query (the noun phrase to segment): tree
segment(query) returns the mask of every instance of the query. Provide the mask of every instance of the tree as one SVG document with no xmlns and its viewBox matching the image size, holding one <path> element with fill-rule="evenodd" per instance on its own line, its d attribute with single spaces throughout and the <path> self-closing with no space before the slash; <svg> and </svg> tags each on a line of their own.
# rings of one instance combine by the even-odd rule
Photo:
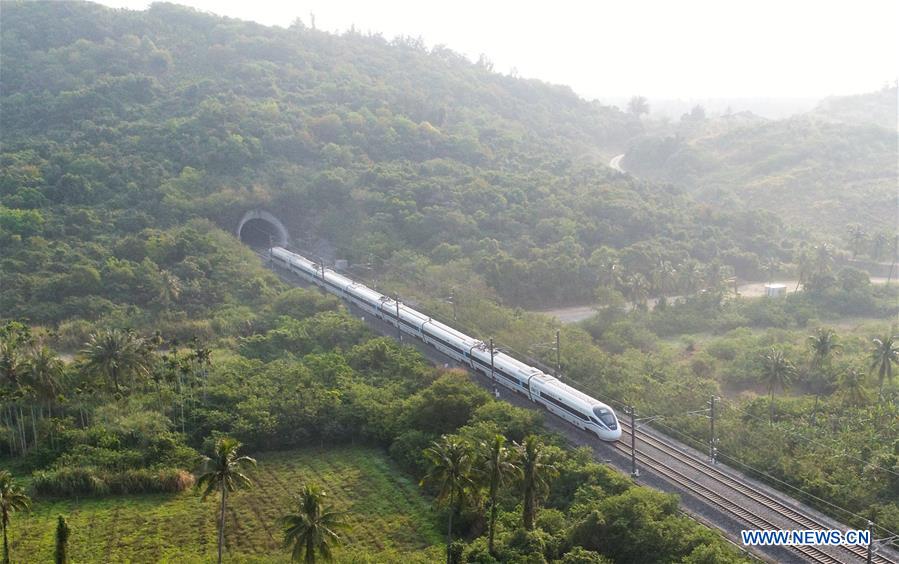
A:
<svg viewBox="0 0 899 564">
<path fill-rule="evenodd" d="M 39 343 L 35 343 L 28 350 L 25 362 L 25 374 L 29 384 L 35 391 L 39 399 L 44 400 L 49 412 L 60 391 L 60 382 L 64 369 L 64 363 L 47 347 Z"/>
<path fill-rule="evenodd" d="M 318 553 L 324 561 L 332 561 L 332 547 L 341 542 L 337 530 L 343 526 L 342 513 L 329 510 L 324 502 L 326 495 L 316 484 L 305 484 L 298 498 L 298 512 L 283 516 L 280 521 L 284 528 L 284 547 L 290 549 L 292 561 L 303 561 L 307 564 L 314 564 Z"/>
<path fill-rule="evenodd" d="M 853 369 L 849 369 L 841 375 L 838 383 L 846 402 L 851 405 L 857 406 L 864 405 L 868 399 L 867 391 L 865 387 L 865 383 L 866 377 L 864 372 Z"/>
<path fill-rule="evenodd" d="M 429 471 L 422 480 L 422 484 L 429 482 L 437 486 L 437 501 L 445 504 L 449 509 L 447 536 L 447 564 L 451 563 L 452 530 L 454 517 L 460 508 L 467 490 L 473 483 L 470 476 L 471 456 L 469 446 L 457 437 L 444 435 L 423 452 L 429 466 Z"/>
<path fill-rule="evenodd" d="M 223 437 L 216 442 L 213 458 L 206 457 L 203 466 L 203 472 L 198 478 L 196 487 L 203 490 L 202 499 L 204 500 L 211 494 L 218 491 L 221 496 L 218 542 L 218 562 L 221 563 L 224 540 L 224 535 L 226 504 L 227 493 L 242 487 L 249 487 L 253 482 L 241 471 L 247 467 L 256 465 L 256 460 L 247 456 L 238 456 L 238 450 L 242 443 L 232 438 Z"/>
<path fill-rule="evenodd" d="M 478 457 L 478 472 L 481 483 L 487 487 L 490 510 L 488 525 L 488 551 L 495 556 L 494 547 L 495 524 L 497 511 L 497 500 L 500 488 L 514 476 L 520 476 L 521 470 L 517 463 L 514 451 L 505 446 L 506 438 L 502 435 L 496 434 L 491 442 L 480 442 Z"/>
<path fill-rule="evenodd" d="M 10 522 L 11 514 L 17 511 L 23 511 L 29 509 L 30 505 L 30 500 L 21 487 L 17 485 L 11 473 L 5 470 L 0 470 L 0 525 L 3 531 L 3 564 L 10 564 L 10 556 L 8 540 L 8 533 Z"/>
<path fill-rule="evenodd" d="M 537 512 L 538 496 L 547 490 L 550 478 L 555 475 L 556 471 L 555 467 L 547 462 L 542 443 L 533 435 L 528 435 L 522 445 L 518 445 L 522 473 L 523 513 L 523 521 L 525 529 L 533 531 Z"/>
<path fill-rule="evenodd" d="M 774 409 L 774 393 L 777 387 L 784 389 L 789 385 L 795 372 L 794 366 L 784 355 L 783 351 L 772 346 L 763 358 L 763 368 L 762 379 L 768 389 L 770 396 L 770 418 L 773 423 Z"/>
<path fill-rule="evenodd" d="M 872 351 L 870 370 L 876 372 L 878 376 L 879 392 L 881 399 L 883 395 L 883 386 L 885 381 L 892 383 L 893 377 L 893 364 L 899 362 L 899 337 L 887 334 L 882 338 L 877 338 L 873 339 L 874 347 Z"/>
<path fill-rule="evenodd" d="M 842 348 L 838 341 L 836 332 L 831 328 L 819 327 L 814 334 L 809 336 L 807 340 L 810 349 L 812 353 L 812 365 L 817 368 L 820 369 L 828 365 L 833 354 Z"/>
<path fill-rule="evenodd" d="M 649 105 L 647 99 L 642 96 L 633 96 L 628 103 L 628 110 L 633 116 L 639 117 L 644 114 L 649 114 Z"/>
<path fill-rule="evenodd" d="M 55 560 L 55 564 L 67 564 L 68 560 L 67 554 L 68 542 L 70 531 L 65 518 L 63 515 L 59 515 L 57 525 L 56 531 Z"/>
<path fill-rule="evenodd" d="M 814 372 L 812 379 L 815 395 L 815 402 L 812 419 L 814 421 L 816 417 L 819 398 L 826 381 L 826 374 L 821 374 L 829 369 L 830 365 L 830 361 L 834 353 L 842 348 L 837 341 L 837 334 L 833 329 L 821 327 L 816 330 L 815 334 L 808 336 L 808 344 L 812 354 L 811 365 Z"/>
<path fill-rule="evenodd" d="M 81 353 L 85 360 L 85 365 L 88 370 L 94 371 L 112 380 L 117 393 L 120 392 L 120 379 L 125 376 L 140 373 L 146 375 L 149 371 L 150 364 L 148 354 L 148 349 L 143 340 L 131 331 L 121 331 L 117 329 L 108 329 L 101 332 L 91 334 L 89 339 Z"/>
</svg>

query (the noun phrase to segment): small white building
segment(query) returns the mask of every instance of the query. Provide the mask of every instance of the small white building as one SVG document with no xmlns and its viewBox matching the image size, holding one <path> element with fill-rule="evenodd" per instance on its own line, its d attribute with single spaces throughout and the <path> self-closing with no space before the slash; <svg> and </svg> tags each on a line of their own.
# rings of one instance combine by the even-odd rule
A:
<svg viewBox="0 0 899 564">
<path fill-rule="evenodd" d="M 771 298 L 782 297 L 786 295 L 786 285 L 778 283 L 769 283 L 764 285 L 765 291 L 765 296 Z"/>
</svg>

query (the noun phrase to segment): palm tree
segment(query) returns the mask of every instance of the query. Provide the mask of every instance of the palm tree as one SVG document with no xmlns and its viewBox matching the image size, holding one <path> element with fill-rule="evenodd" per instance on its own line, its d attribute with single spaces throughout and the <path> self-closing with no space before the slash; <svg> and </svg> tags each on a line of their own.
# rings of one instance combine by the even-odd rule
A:
<svg viewBox="0 0 899 564">
<path fill-rule="evenodd" d="M 81 353 L 85 359 L 86 367 L 113 380 L 116 392 L 120 392 L 120 377 L 136 373 L 147 374 L 149 370 L 148 348 L 144 346 L 144 341 L 131 331 L 121 331 L 117 329 L 108 329 L 102 332 L 91 334 L 89 339 Z"/>
<path fill-rule="evenodd" d="M 249 487 L 253 483 L 241 471 L 246 467 L 256 465 L 256 460 L 247 456 L 238 456 L 237 452 L 242 443 L 232 438 L 224 437 L 216 441 L 214 457 L 204 459 L 204 471 L 199 477 L 196 485 L 198 489 L 203 488 L 202 499 L 206 499 L 211 493 L 221 492 L 221 499 L 218 542 L 218 563 L 221 564 L 224 539 L 225 516 L 227 492 L 232 492 L 241 487 Z"/>
<path fill-rule="evenodd" d="M 324 561 L 332 561 L 332 547 L 341 542 L 336 530 L 344 526 L 341 513 L 328 510 L 324 503 L 325 493 L 314 484 L 305 484 L 298 498 L 298 513 L 285 515 L 280 520 L 284 528 L 284 547 L 291 550 L 291 557 L 295 562 L 303 561 L 307 564 L 314 564 L 318 553 Z"/>
<path fill-rule="evenodd" d="M 494 555 L 494 540 L 498 493 L 500 489 L 510 478 L 521 475 L 521 469 L 516 460 L 515 451 L 505 446 L 506 438 L 502 435 L 496 434 L 491 442 L 480 442 L 478 471 L 482 483 L 487 487 L 490 506 L 490 512 L 488 526 L 488 551 Z"/>
<path fill-rule="evenodd" d="M 533 435 L 528 435 L 522 445 L 517 445 L 520 453 L 520 461 L 523 477 L 522 482 L 523 498 L 523 522 L 526 530 L 533 530 L 537 511 L 538 495 L 547 490 L 549 481 L 556 473 L 555 467 L 547 462 L 542 443 Z"/>
<path fill-rule="evenodd" d="M 702 282 L 702 274 L 699 264 L 694 260 L 688 260 L 680 266 L 678 270 L 679 274 L 679 286 L 682 292 L 688 295 L 693 295 L 698 291 Z"/>
<path fill-rule="evenodd" d="M 815 253 L 813 261 L 814 267 L 814 274 L 821 276 L 825 275 L 831 272 L 834 260 L 834 253 L 833 248 L 828 242 L 814 247 Z"/>
<path fill-rule="evenodd" d="M 646 309 L 646 301 L 649 294 L 650 286 L 648 281 L 642 273 L 637 272 L 628 276 L 623 282 L 629 299 L 635 308 L 640 307 Z"/>
<path fill-rule="evenodd" d="M 877 372 L 879 387 L 879 394 L 882 399 L 884 380 L 892 383 L 893 377 L 893 363 L 899 362 L 899 337 L 887 334 L 883 339 L 873 338 L 874 348 L 872 351 L 872 361 L 870 369 Z"/>
<path fill-rule="evenodd" d="M 765 354 L 763 361 L 763 369 L 762 378 L 770 394 L 770 419 L 773 423 L 774 409 L 774 394 L 775 390 L 778 386 L 785 390 L 788 387 L 795 372 L 794 365 L 784 356 L 783 351 L 773 347 Z"/>
<path fill-rule="evenodd" d="M 868 395 L 865 386 L 866 376 L 864 372 L 853 369 L 849 369 L 840 376 L 839 385 L 848 404 L 857 406 L 864 405 L 868 399 Z"/>
<path fill-rule="evenodd" d="M 833 354 L 842 348 L 838 342 L 836 330 L 830 328 L 821 327 L 816 330 L 815 334 L 808 337 L 808 343 L 812 353 L 812 365 L 817 368 L 821 368 L 828 365 Z"/>
<path fill-rule="evenodd" d="M 438 489 L 437 498 L 439 502 L 446 504 L 449 509 L 447 536 L 447 564 L 451 562 L 452 529 L 454 516 L 460 507 L 466 491 L 472 484 L 470 473 L 471 456 L 469 446 L 458 438 L 444 435 L 423 452 L 430 467 L 429 471 L 422 480 L 422 485 L 426 482 L 434 483 Z"/>
<path fill-rule="evenodd" d="M 834 353 L 843 348 L 837 341 L 837 334 L 833 329 L 821 327 L 816 330 L 815 334 L 808 336 L 808 344 L 812 354 L 811 364 L 814 372 L 813 382 L 815 394 L 815 402 L 812 419 L 814 423 L 816 419 L 817 409 L 820 395 L 826 379 L 821 373 L 830 367 L 830 361 Z"/>
<path fill-rule="evenodd" d="M 40 397 L 46 401 L 49 411 L 60 390 L 60 381 L 64 368 L 64 364 L 54 352 L 42 344 L 36 344 L 29 349 L 25 365 L 25 372 L 31 387 L 35 389 Z"/>
<path fill-rule="evenodd" d="M 798 291 L 800 285 L 805 286 L 812 275 L 814 264 L 814 259 L 807 247 L 804 244 L 795 257 L 795 259 L 797 266 L 797 284 L 793 291 Z"/>
<path fill-rule="evenodd" d="M 30 506 L 30 499 L 16 483 L 11 473 L 5 470 L 0 470 L 0 525 L 3 531 L 3 564 L 10 564 L 10 558 L 8 540 L 8 532 L 11 514 L 17 511 L 27 510 Z"/>
</svg>

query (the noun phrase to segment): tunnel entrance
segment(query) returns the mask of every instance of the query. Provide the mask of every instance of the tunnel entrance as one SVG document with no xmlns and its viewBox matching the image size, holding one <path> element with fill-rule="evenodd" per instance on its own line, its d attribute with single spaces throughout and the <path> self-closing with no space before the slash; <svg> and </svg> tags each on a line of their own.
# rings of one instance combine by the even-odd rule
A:
<svg viewBox="0 0 899 564">
<path fill-rule="evenodd" d="M 285 227 L 276 217 L 269 213 L 261 210 L 253 210 L 245 213 L 237 229 L 237 235 L 242 242 L 254 248 L 267 248 L 272 245 L 285 246 L 288 242 L 288 233 Z"/>
</svg>

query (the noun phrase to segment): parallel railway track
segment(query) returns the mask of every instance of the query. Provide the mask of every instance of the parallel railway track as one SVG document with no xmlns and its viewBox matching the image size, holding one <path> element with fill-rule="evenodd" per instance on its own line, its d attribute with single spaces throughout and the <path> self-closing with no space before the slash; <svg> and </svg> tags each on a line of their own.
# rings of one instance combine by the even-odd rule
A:
<svg viewBox="0 0 899 564">
<path fill-rule="evenodd" d="M 769 494 L 736 478 L 690 453 L 682 450 L 638 428 L 637 433 L 637 451 L 641 465 L 651 470 L 659 476 L 725 514 L 730 515 L 756 529 L 773 530 L 789 528 L 786 522 L 776 523 L 742 506 L 740 502 L 748 499 L 761 506 L 767 511 L 802 529 L 823 530 L 833 528 L 788 505 Z M 833 564 L 866 560 L 867 552 L 866 547 L 842 545 L 832 547 L 798 546 L 787 547 L 802 558 L 812 562 Z M 630 457 L 629 445 L 631 429 L 628 423 L 619 418 L 623 434 L 621 440 L 612 444 L 613 448 Z M 899 564 L 898 562 L 880 554 L 874 554 L 872 561 L 877 564 Z M 268 253 L 254 249 L 261 259 L 268 260 Z M 717 487 L 700 483 L 699 479 L 711 480 Z M 676 468 L 676 464 L 688 466 L 691 472 Z M 667 456 L 669 461 L 662 461 Z"/>
<path fill-rule="evenodd" d="M 755 529 L 785 529 L 784 523 L 776 524 L 740 505 L 734 498 L 745 497 L 803 529 L 825 530 L 831 527 L 793 508 L 765 492 L 741 481 L 692 454 L 685 452 L 638 428 L 637 433 L 637 452 L 641 463 L 655 472 L 724 512 L 735 516 Z M 844 557 L 838 558 L 816 546 L 794 546 L 788 547 L 814 562 L 831 563 L 851 561 L 866 560 L 867 548 L 859 546 L 839 545 L 827 549 Z M 713 481 L 727 491 L 734 492 L 738 496 L 726 496 L 719 488 L 714 489 L 699 482 L 691 476 L 654 456 L 647 448 L 639 449 L 641 443 L 695 470 L 704 477 Z M 623 431 L 622 440 L 614 444 L 617 450 L 630 457 L 629 441 L 632 429 L 625 421 L 619 419 Z M 872 562 L 879 564 L 895 564 L 895 561 L 880 554 L 874 554 Z"/>
</svg>

